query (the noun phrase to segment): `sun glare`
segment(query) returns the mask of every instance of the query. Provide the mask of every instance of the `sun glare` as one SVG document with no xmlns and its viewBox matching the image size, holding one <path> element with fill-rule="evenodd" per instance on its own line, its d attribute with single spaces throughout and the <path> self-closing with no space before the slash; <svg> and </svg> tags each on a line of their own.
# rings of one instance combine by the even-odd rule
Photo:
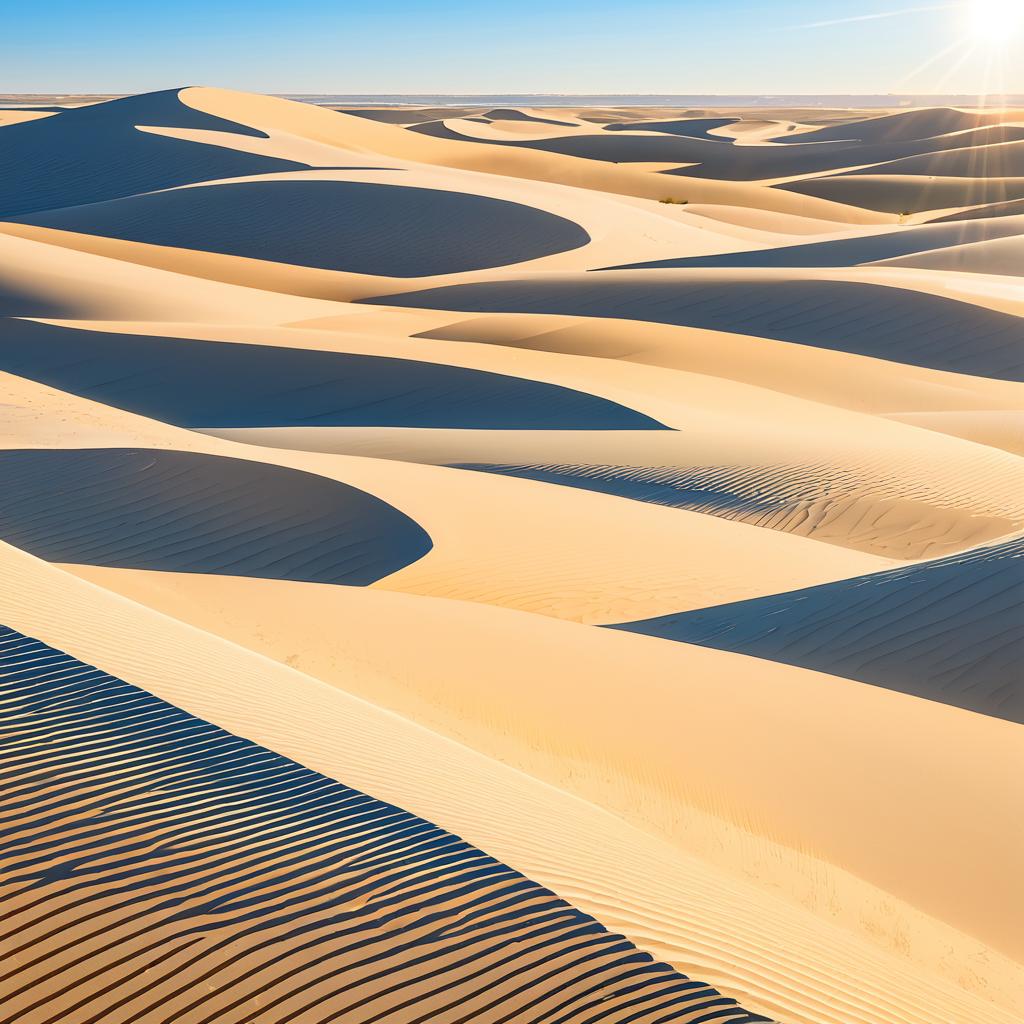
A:
<svg viewBox="0 0 1024 1024">
<path fill-rule="evenodd" d="M 1005 45 L 1017 30 L 1024 26 L 1024 0 L 970 0 L 968 7 L 968 15 L 971 33 L 977 41 L 993 47 Z"/>
</svg>

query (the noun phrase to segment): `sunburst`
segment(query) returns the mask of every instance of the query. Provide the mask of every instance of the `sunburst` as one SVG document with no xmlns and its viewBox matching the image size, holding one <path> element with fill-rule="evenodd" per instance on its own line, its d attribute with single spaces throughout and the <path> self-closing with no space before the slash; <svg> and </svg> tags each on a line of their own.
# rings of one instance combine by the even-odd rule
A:
<svg viewBox="0 0 1024 1024">
<path fill-rule="evenodd" d="M 1024 23 L 1024 0 L 970 0 L 966 10 L 970 33 L 976 42 L 988 48 L 1003 48 L 1011 44 Z"/>
</svg>

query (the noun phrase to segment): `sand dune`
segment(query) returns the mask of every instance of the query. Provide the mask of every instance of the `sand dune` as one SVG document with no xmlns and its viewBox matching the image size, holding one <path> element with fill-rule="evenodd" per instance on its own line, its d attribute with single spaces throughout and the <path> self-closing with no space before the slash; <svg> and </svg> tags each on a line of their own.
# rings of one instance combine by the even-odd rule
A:
<svg viewBox="0 0 1024 1024">
<path fill-rule="evenodd" d="M 537 350 L 600 358 L 615 364 L 631 362 L 694 372 L 719 379 L 734 380 L 844 408 L 880 413 L 907 411 L 994 409 L 1016 408 L 1020 403 L 1020 384 L 887 362 L 863 356 L 724 332 L 627 320 L 516 313 L 491 315 L 447 314 L 448 322 L 421 333 L 422 337 L 451 339 L 466 344 L 484 344 L 531 351 Z"/>
<path fill-rule="evenodd" d="M 876 175 L 880 173 L 923 175 L 946 177 L 976 177 L 1010 179 L 1024 177 L 1024 145 L 1020 141 L 990 142 L 984 138 L 977 140 L 970 134 L 962 138 L 963 148 L 903 158 L 876 164 L 869 171 L 849 172 L 854 175 L 865 173 Z M 956 136 L 954 141 L 960 141 L 962 137 Z"/>
<path fill-rule="evenodd" d="M 934 557 L 967 548 L 1024 527 L 1024 463 L 1001 452 L 980 450 L 938 433 L 892 429 L 876 418 L 830 415 L 812 405 L 778 404 L 774 416 L 791 426 L 766 425 L 773 413 L 762 407 L 754 417 L 740 403 L 756 403 L 757 392 L 737 390 L 735 412 L 726 420 L 696 407 L 678 431 L 667 432 L 491 431 L 419 431 L 312 427 L 216 430 L 216 435 L 260 445 L 444 465 L 569 486 L 692 511 L 899 559 Z M 942 414 L 916 414 L 931 431 L 943 427 Z M 988 414 L 995 428 L 1008 414 L 994 411 Z M 985 414 L 965 413 L 963 425 Z M 819 428 L 811 439 L 806 432 L 816 419 Z M 915 418 L 889 417 L 916 426 Z M 949 433 L 958 436 L 956 413 Z M 785 463 L 780 462 L 779 450 L 788 451 Z"/>
<path fill-rule="evenodd" d="M 950 148 L 973 154 L 980 164 L 989 149 L 1024 138 L 1024 127 L 996 126 L 962 134 L 927 139 L 865 144 L 838 142 L 807 146 L 736 148 L 730 140 L 678 122 L 679 130 L 647 129 L 643 121 L 616 126 L 604 126 L 617 134 L 573 134 L 555 138 L 508 141 L 504 143 L 573 157 L 617 163 L 656 162 L 692 165 L 679 172 L 689 177 L 706 177 L 737 181 L 753 181 L 819 173 L 866 164 L 885 164 L 916 159 L 926 163 Z M 439 121 L 411 126 L 412 132 L 451 142 L 473 141 L 473 137 L 455 129 L 446 122 Z M 707 127 L 720 128 L 723 122 L 712 120 Z M 914 171 L 914 173 L 938 173 L 942 171 Z"/>
<path fill-rule="evenodd" d="M 405 515 L 363 491 L 317 476 L 250 462 L 174 451 L 106 448 L 71 450 L 0 450 L 0 477 L 3 494 L 0 521 L 5 539 L 48 560 L 196 572 L 225 572 L 240 575 L 368 585 L 424 556 L 432 546 L 428 535 Z"/>
<path fill-rule="evenodd" d="M 998 237 L 998 233 L 982 233 L 986 236 L 982 240 L 922 251 L 906 256 L 879 260 L 887 265 L 970 273 L 1017 276 L 1024 276 L 1024 243 L 1020 229 L 1004 237 Z M 961 225 L 975 224 L 979 221 L 963 221 Z M 997 225 L 1001 221 L 997 219 L 993 222 Z"/>
<path fill-rule="evenodd" d="M 237 256 L 394 277 L 431 276 L 517 263 L 587 244 L 589 236 L 575 223 L 522 205 L 451 192 L 430 191 L 412 186 L 312 180 L 300 181 L 249 182 L 179 189 L 38 214 L 21 220 L 41 226 L 173 247 L 219 252 Z"/>
<path fill-rule="evenodd" d="M 475 105 L 349 109 L 200 87 L 107 101 L 71 96 L 33 120 L 0 115 L 0 681 L 7 778 L 0 1020 L 21 1024 L 312 1020 L 684 1024 L 1015 1024 L 1024 1012 L 1019 892 L 1024 561 L 1024 303 L 1018 266 L 1022 110 L 620 107 Z"/>
<path fill-rule="evenodd" d="M 143 318 L 168 321 L 184 319 L 196 321 L 278 323 L 338 313 L 336 305 L 289 294 L 211 282 L 187 273 L 187 267 L 177 260 L 176 269 L 152 267 L 60 244 L 51 234 L 49 241 L 14 236 L 0 227 L 0 310 L 5 317 L 70 316 L 122 319 Z"/>
<path fill-rule="evenodd" d="M 1024 380 L 1024 339 L 1020 318 L 945 299 L 860 283 L 794 277 L 690 276 L 638 271 L 608 271 L 592 278 L 550 277 L 540 281 L 501 280 L 381 297 L 374 301 L 388 305 L 476 312 L 528 312 L 641 320 L 738 333 L 871 356 L 914 365 L 1015 381 Z"/>
<path fill-rule="evenodd" d="M 713 989 L 660 965 L 541 887 L 436 827 L 192 717 L 152 695 L 3 626 L 0 633 L 5 699 L 21 712 L 19 759 L 13 759 L 7 807 L 19 811 L 32 793 L 32 811 L 5 840 L 7 941 L 18 968 L 6 975 L 5 1021 L 85 1021 L 98 997 L 107 996 L 107 1016 L 155 1011 L 182 1019 L 245 1020 L 255 998 L 262 1013 L 360 1012 L 438 1021 L 501 1020 L 511 1012 L 584 1022 L 596 1008 L 642 1021 L 698 1019 L 714 1009 L 716 1020 L 762 1022 Z M 60 730 L 63 765 L 41 780 L 22 764 L 51 760 L 55 730 Z M 53 870 L 54 859 L 74 856 L 75 872 Z M 101 825 L 87 815 L 116 801 Z M 61 834 L 62 843 L 45 842 L 39 827 Z M 92 770 L 84 777 L 72 767 L 88 759 Z"/>
<path fill-rule="evenodd" d="M 640 121 L 621 123 L 610 123 L 603 126 L 604 131 L 633 131 L 654 132 L 691 138 L 705 138 L 714 139 L 712 132 L 716 129 L 736 124 L 737 118 L 695 118 L 691 119 L 664 121 Z"/>
<path fill-rule="evenodd" d="M 214 89 L 190 89 L 181 91 L 181 101 L 202 111 L 216 111 L 214 116 L 229 115 L 271 136 L 283 133 L 362 152 L 453 168 L 468 169 L 502 178 L 563 183 L 598 192 L 659 200 L 666 197 L 692 202 L 717 202 L 822 218 L 842 223 L 878 223 L 878 215 L 842 205 L 801 197 L 747 183 L 704 179 L 678 182 L 669 177 L 647 171 L 601 165 L 586 159 L 545 152 L 535 152 L 528 147 L 477 142 L 467 145 L 457 140 L 437 139 L 393 125 L 376 123 L 318 108 L 270 98 Z M 614 142 L 615 136 L 604 136 Z"/>
<path fill-rule="evenodd" d="M 745 879 L 689 857 L 601 810 L 415 725 L 269 661 L 90 586 L 4 546 L 0 552 L 5 587 L 0 590 L 5 620 L 74 651 L 78 658 L 108 664 L 111 670 L 198 716 L 265 743 L 288 756 L 300 752 L 306 765 L 440 822 L 583 905 L 599 909 L 604 919 L 617 921 L 676 964 L 701 961 L 777 1019 L 857 1021 L 886 1024 L 894 1006 L 913 1024 L 926 1024 L 940 1011 L 958 1024 L 982 1017 L 1004 1024 L 1014 1019 L 1013 975 L 1007 964 L 988 970 L 985 993 L 965 991 L 959 964 L 978 963 L 979 949 L 973 941 L 941 929 L 937 922 L 918 922 L 942 934 L 930 969 L 906 958 L 907 919 L 893 932 L 895 905 L 890 897 L 877 897 L 872 941 L 769 893 L 748 874 Z M 394 773 L 395 762 L 435 766 L 430 772 Z M 147 635 L 151 642 L 145 647 L 124 645 L 124 635 Z M 558 853 L 568 846 L 576 852 L 571 865 Z M 990 950 L 983 955 L 994 966 L 1000 958 Z M 769 855 L 760 865 L 767 871 L 777 858 Z M 747 857 L 742 842 L 735 852 Z"/>
<path fill-rule="evenodd" d="M 1024 418 L 1019 410 L 985 410 L 934 412 L 928 413 L 914 412 L 889 414 L 889 418 L 949 434 L 1020 455 L 1024 454 Z"/>
<path fill-rule="evenodd" d="M 946 249 L 1006 238 L 1019 239 L 1024 231 L 1024 220 L 1002 219 L 990 223 L 984 219 L 953 224 L 930 224 L 865 236 L 767 249 L 698 257 L 686 257 L 611 269 L 648 269 L 678 267 L 843 267 L 872 262 L 888 261 L 909 255 L 925 254 L 925 262 L 917 261 L 896 265 L 929 266 L 927 255 L 932 253 L 941 261 Z M 1015 267 L 1012 259 L 999 266 Z"/>
<path fill-rule="evenodd" d="M 610 622 L 705 605 L 713 595 L 722 603 L 843 578 L 893 565 L 892 560 L 816 542 L 742 524 L 575 490 L 565 492 L 539 483 L 382 460 L 256 448 L 207 438 L 123 413 L 111 417 L 87 402 L 84 408 L 57 393 L 19 383 L 4 400 L 22 411 L 4 445 L 23 448 L 26 433 L 34 445 L 52 445 L 61 436 L 80 447 L 140 446 L 178 449 L 261 462 L 318 475 L 366 491 L 403 512 L 427 532 L 434 545 L 420 563 L 380 581 L 388 589 L 496 604 L 579 621 Z M 742 555 L 747 572 L 716 557 L 723 544 Z M 73 433 L 53 429 L 57 414 L 76 424 Z M 575 523 L 588 523 L 584 532 Z"/>
<path fill-rule="evenodd" d="M 304 165 L 270 158 L 261 158 L 222 147 L 210 148 L 176 142 L 136 130 L 136 124 L 212 130 L 234 134 L 254 134 L 253 127 L 202 112 L 180 101 L 178 89 L 67 110 L 53 117 L 5 128 L 0 170 L 0 216 L 11 217 L 42 210 L 103 201 L 142 192 L 217 178 L 295 169 Z"/>
<path fill-rule="evenodd" d="M 941 135 L 968 131 L 983 126 L 1019 119 L 1013 111 L 1000 111 L 984 112 L 960 110 L 946 107 L 917 109 L 873 116 L 859 121 L 823 127 L 797 140 L 791 140 L 781 135 L 777 141 L 802 143 L 855 140 L 861 142 L 900 141 L 931 138 Z"/>
<path fill-rule="evenodd" d="M 1017 685 L 1024 644 L 1019 625 L 1019 609 L 1024 590 L 1024 545 L 1016 540 L 992 547 L 982 547 L 961 556 L 746 603 L 623 625 L 619 628 L 779 660 L 863 681 L 1024 724 L 1024 696 Z"/>
<path fill-rule="evenodd" d="M 83 570 L 85 576 L 259 650 L 433 726 L 530 773 L 604 806 L 702 856 L 728 827 L 706 830 L 705 812 L 746 829 L 750 850 L 767 838 L 822 856 L 868 880 L 900 878 L 899 891 L 913 891 L 926 907 L 941 906 L 967 929 L 1000 936 L 997 944 L 1011 953 L 1018 947 L 1011 916 L 998 908 L 973 905 L 962 893 L 950 892 L 944 874 L 969 849 L 950 848 L 943 864 L 924 874 L 913 853 L 950 827 L 899 812 L 902 801 L 940 800 L 935 780 L 959 777 L 958 787 L 981 784 L 934 742 L 950 728 L 967 744 L 988 736 L 996 757 L 1013 756 L 1014 726 L 837 679 L 733 655 L 609 631 L 602 643 L 580 626 L 554 621 L 539 628 L 520 613 L 384 593 L 286 584 L 286 597 L 272 581 L 259 585 L 200 577 Z M 864 760 L 868 746 L 875 773 L 893 779 L 884 819 L 901 837 L 890 850 L 865 850 L 856 837 L 880 826 L 880 810 L 869 792 L 850 787 L 850 762 Z M 808 870 L 814 882 L 802 878 L 798 862 L 776 853 L 788 865 L 775 876 L 777 885 L 798 899 L 820 899 L 822 889 L 845 884 L 824 864 Z M 574 714 L 577 742 L 567 750 L 559 723 L 578 697 L 575 684 L 552 689 L 547 672 L 554 670 L 585 687 L 592 699 Z M 930 812 L 940 818 L 956 816 L 966 831 L 996 829 L 981 805 L 969 812 L 958 805 Z M 770 720 L 780 749 L 752 775 L 745 766 L 761 758 L 756 740 Z M 310 651 L 307 639 L 340 619 L 360 627 Z M 629 707 L 644 727 L 642 745 L 617 727 Z M 914 741 L 893 739 L 900 721 L 915 721 L 920 731 Z M 908 761 L 931 765 L 926 778 L 909 780 L 900 766 Z M 875 732 L 849 729 L 862 715 L 880 720 Z M 399 622 L 408 645 L 393 651 L 388 639 Z M 806 780 L 802 767 L 812 755 L 821 774 Z M 1012 797 L 1021 783 L 1007 776 L 999 790 Z M 487 667 L 495 649 L 506 652 L 501 670 Z M 458 649 L 442 666 L 428 652 Z M 997 870 L 1013 872 L 1014 858 L 1008 851 Z M 814 751 L 832 751 L 828 767 Z M 771 711 L 780 692 L 789 700 Z M 1008 771 L 991 762 L 984 772 Z M 723 728 L 734 742 L 723 745 Z"/>
<path fill-rule="evenodd" d="M 993 202 L 987 205 L 946 215 L 935 219 L 936 223 L 955 221 L 971 220 L 981 217 L 991 217 L 1014 216 L 1024 213 L 1024 199 L 1016 199 L 1011 201 Z"/>
<path fill-rule="evenodd" d="M 518 377 L 422 361 L 381 356 L 91 331 L 23 320 L 1 326 L 0 369 L 86 397 L 181 426 L 210 428 L 305 425 L 341 426 L 466 427 L 497 429 L 658 429 L 662 426 L 648 416 L 596 396 Z"/>
<path fill-rule="evenodd" d="M 485 119 L 504 121 L 520 121 L 566 127 L 571 127 L 574 123 L 541 116 L 535 113 L 518 109 L 500 108 L 496 108 L 485 111 L 482 115 Z"/>
<path fill-rule="evenodd" d="M 945 212 L 952 208 L 1001 203 L 1024 198 L 1024 177 L 931 177 L 914 174 L 878 174 L 867 172 L 854 174 L 838 174 L 780 184 L 778 188 L 839 203 L 849 204 L 880 212 L 897 214 L 933 211 Z"/>
</svg>

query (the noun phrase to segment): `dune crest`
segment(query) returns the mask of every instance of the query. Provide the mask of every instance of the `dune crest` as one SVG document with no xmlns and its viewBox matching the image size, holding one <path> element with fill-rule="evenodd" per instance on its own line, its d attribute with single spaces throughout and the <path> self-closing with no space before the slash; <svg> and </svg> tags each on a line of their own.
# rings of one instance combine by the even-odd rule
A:
<svg viewBox="0 0 1024 1024">
<path fill-rule="evenodd" d="M 943 107 L 904 109 L 595 107 L 497 102 L 342 107 L 199 86 L 0 112 L 0 724 L 6 778 L 0 1024 L 324 1024 L 599 1024 L 1014 1024 L 1024 1018 L 1023 863 L 1024 660 L 1024 111 Z"/>
</svg>

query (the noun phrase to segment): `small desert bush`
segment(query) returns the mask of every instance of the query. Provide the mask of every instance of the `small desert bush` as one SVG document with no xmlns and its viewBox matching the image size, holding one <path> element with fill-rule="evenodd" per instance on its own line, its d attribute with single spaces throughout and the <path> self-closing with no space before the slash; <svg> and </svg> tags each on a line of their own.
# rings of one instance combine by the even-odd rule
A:
<svg viewBox="0 0 1024 1024">
<path fill-rule="evenodd" d="M 682 205 L 687 205 L 689 200 L 683 199 L 677 199 L 668 197 L 660 200 L 661 203 L 665 204 Z"/>
</svg>

